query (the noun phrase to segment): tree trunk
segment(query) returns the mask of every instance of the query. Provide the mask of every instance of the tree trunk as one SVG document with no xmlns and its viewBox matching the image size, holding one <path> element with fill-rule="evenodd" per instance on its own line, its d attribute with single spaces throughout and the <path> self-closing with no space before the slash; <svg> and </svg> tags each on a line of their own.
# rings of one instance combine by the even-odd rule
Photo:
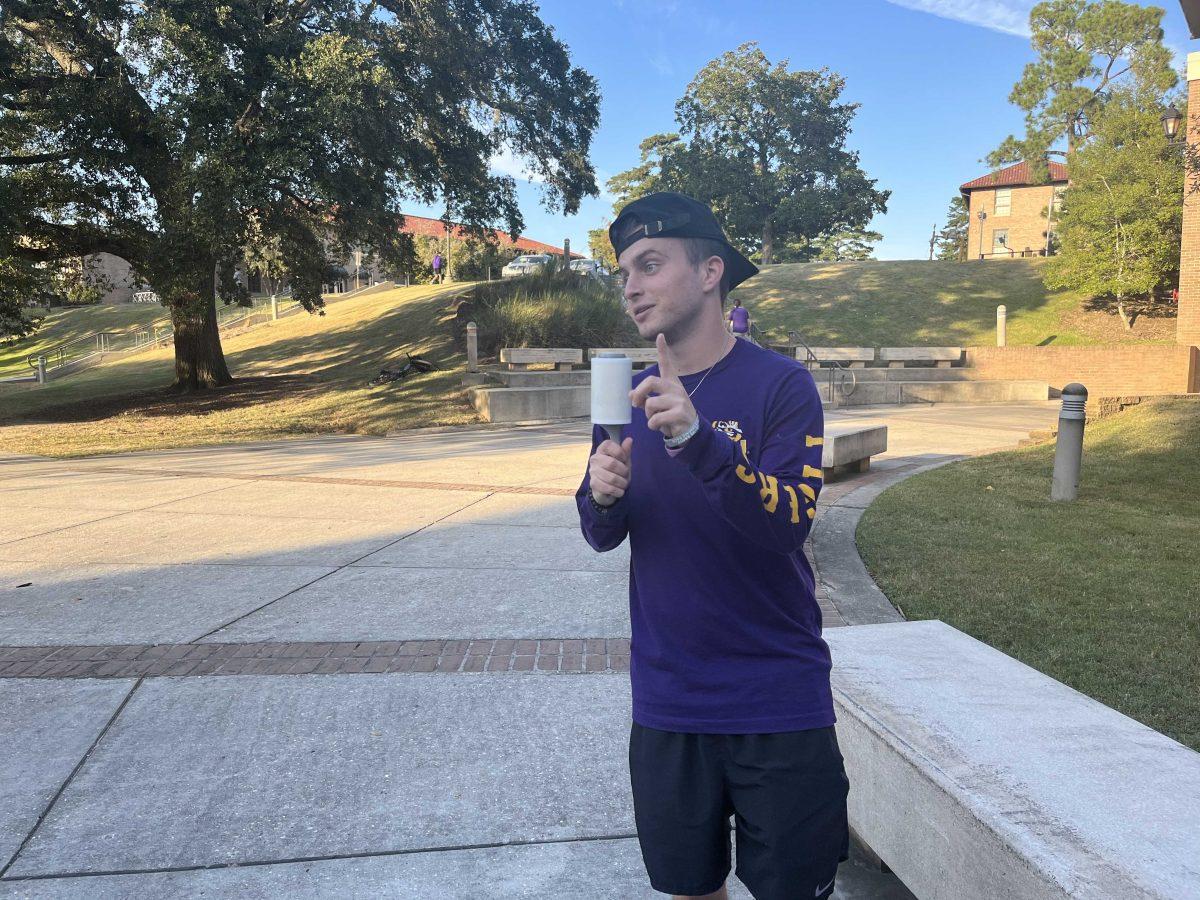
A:
<svg viewBox="0 0 1200 900">
<path fill-rule="evenodd" d="M 764 224 L 762 242 L 762 264 L 764 267 L 772 264 L 773 258 L 774 229 L 772 220 L 769 217 Z"/>
<path fill-rule="evenodd" d="M 1123 297 L 1118 297 L 1117 307 L 1119 315 L 1127 331 L 1131 331 L 1133 327 L 1133 317 L 1127 311 Z"/>
<path fill-rule="evenodd" d="M 223 354 L 217 325 L 214 272 L 210 270 L 206 275 L 197 276 L 198 290 L 186 303 L 170 306 L 174 332 L 175 362 L 176 377 L 174 387 L 183 391 L 205 389 L 227 384 L 233 381 Z"/>
</svg>

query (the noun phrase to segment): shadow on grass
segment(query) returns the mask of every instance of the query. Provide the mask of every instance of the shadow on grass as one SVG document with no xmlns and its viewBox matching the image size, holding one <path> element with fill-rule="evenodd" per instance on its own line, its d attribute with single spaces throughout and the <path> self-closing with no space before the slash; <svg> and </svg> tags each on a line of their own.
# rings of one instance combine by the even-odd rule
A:
<svg viewBox="0 0 1200 900">
<path fill-rule="evenodd" d="M 38 424 L 100 422 L 118 416 L 172 417 L 177 415 L 202 416 L 283 401 L 319 401 L 323 395 L 368 388 L 368 381 L 384 367 L 393 367 L 405 359 L 405 350 L 425 355 L 444 371 L 373 389 L 379 393 L 366 399 L 366 407 L 384 414 L 400 404 L 412 403 L 431 410 L 448 402 L 448 395 L 457 385 L 458 356 L 452 334 L 453 312 L 446 307 L 453 290 L 426 297 L 400 301 L 398 305 L 375 316 L 342 321 L 324 319 L 314 332 L 274 339 L 269 329 L 257 329 L 224 337 L 225 356 L 236 381 L 224 387 L 184 395 L 170 389 L 171 369 L 164 364 L 161 386 L 147 386 L 144 382 L 124 392 L 109 390 L 102 380 L 86 386 L 92 396 L 73 395 L 69 400 L 50 401 L 33 410 L 12 413 L 7 424 Z"/>
<path fill-rule="evenodd" d="M 133 413 L 148 417 L 171 416 L 182 414 L 203 415 L 286 397 L 296 397 L 318 393 L 322 388 L 320 381 L 309 375 L 282 375 L 239 378 L 232 384 L 202 392 L 180 393 L 169 387 L 131 393 L 125 396 L 103 397 L 58 404 L 35 412 L 13 418 L 11 424 L 36 424 L 91 422 Z"/>
</svg>

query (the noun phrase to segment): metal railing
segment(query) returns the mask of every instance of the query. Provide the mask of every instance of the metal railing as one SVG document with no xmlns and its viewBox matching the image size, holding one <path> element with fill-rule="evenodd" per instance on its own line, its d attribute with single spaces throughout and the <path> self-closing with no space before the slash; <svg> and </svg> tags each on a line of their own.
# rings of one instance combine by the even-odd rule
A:
<svg viewBox="0 0 1200 900">
<path fill-rule="evenodd" d="M 831 365 L 824 370 L 828 372 L 828 391 L 830 402 L 836 404 L 838 399 L 846 399 L 853 394 L 857 386 L 857 377 L 847 361 L 835 360 L 827 360 Z M 769 344 L 764 333 L 752 321 L 751 326 L 751 334 L 760 345 L 768 347 L 790 358 L 801 359 L 797 351 L 801 348 L 805 349 L 803 361 L 810 370 L 816 365 L 820 369 L 818 357 L 799 332 L 793 329 L 788 330 L 788 342 L 781 351 L 778 345 Z"/>
</svg>

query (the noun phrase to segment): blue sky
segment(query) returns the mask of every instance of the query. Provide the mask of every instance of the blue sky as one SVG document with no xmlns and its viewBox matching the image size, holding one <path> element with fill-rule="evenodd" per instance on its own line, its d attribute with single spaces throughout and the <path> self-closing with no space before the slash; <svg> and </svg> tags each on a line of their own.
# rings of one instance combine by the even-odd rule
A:
<svg viewBox="0 0 1200 900">
<path fill-rule="evenodd" d="M 592 158 L 602 192 L 606 178 L 637 163 L 639 141 L 652 133 L 675 130 L 673 107 L 694 75 L 705 63 L 744 42 L 757 41 L 772 62 L 788 58 L 792 69 L 830 68 L 847 79 L 843 99 L 861 104 L 847 145 L 860 152 L 862 168 L 892 193 L 886 215 L 877 216 L 871 226 L 884 235 L 875 252 L 880 259 L 926 258 L 932 225 L 943 225 L 946 208 L 958 185 L 988 171 L 981 161 L 1007 134 L 1022 131 L 1023 114 L 1006 99 L 1031 54 L 1026 23 L 1034 0 L 750 0 L 735 5 L 711 0 L 543 0 L 540 14 L 569 48 L 574 62 L 597 78 L 602 95 L 601 122 L 593 141 Z M 578 215 L 568 217 L 543 209 L 537 185 L 518 180 L 527 236 L 557 244 L 569 236 L 574 249 L 586 251 L 586 233 L 611 217 L 611 197 L 586 198 Z M 1175 51 L 1180 69 L 1186 52 L 1200 48 L 1200 43 L 1190 41 L 1178 2 L 1164 2 L 1166 42 Z M 518 176 L 521 168 L 512 160 L 499 160 L 496 166 Z M 409 212 L 437 216 L 441 211 L 413 207 Z"/>
</svg>

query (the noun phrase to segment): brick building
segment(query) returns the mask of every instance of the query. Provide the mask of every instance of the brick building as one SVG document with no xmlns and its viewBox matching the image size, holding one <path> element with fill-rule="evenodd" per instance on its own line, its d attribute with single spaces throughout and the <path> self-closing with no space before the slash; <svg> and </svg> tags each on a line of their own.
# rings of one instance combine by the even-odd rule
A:
<svg viewBox="0 0 1200 900">
<path fill-rule="evenodd" d="M 1032 184 L 1029 163 L 1022 162 L 964 183 L 960 189 L 969 210 L 968 259 L 1012 258 L 1045 255 L 1049 244 L 1047 234 L 1053 235 L 1056 214 L 1067 183 L 1066 165 L 1058 162 L 1048 162 L 1050 183 L 1038 185 Z"/>
<path fill-rule="evenodd" d="M 100 303 L 122 303 L 134 301 L 136 293 L 147 290 L 147 286 L 138 282 L 126 260 L 103 252 L 87 259 L 90 270 L 103 277 L 105 292 Z M 362 260 L 356 283 L 355 262 L 352 256 L 343 262 L 336 280 L 323 286 L 326 293 L 339 293 L 354 289 L 355 285 L 366 286 L 401 275 L 384 271 L 377 261 L 369 257 Z M 501 248 L 514 257 L 523 254 L 543 254 L 562 255 L 562 247 L 548 244 L 519 235 L 514 242 L 505 232 L 494 230 L 494 234 Z M 445 238 L 446 227 L 441 220 L 406 214 L 403 230 L 411 235 Z M 260 279 L 253 274 L 247 278 L 242 274 L 241 279 L 254 293 L 261 289 Z M 465 238 L 466 234 L 459 226 L 451 224 L 451 235 L 457 239 Z M 581 258 L 579 253 L 572 252 L 572 258 Z"/>
</svg>

